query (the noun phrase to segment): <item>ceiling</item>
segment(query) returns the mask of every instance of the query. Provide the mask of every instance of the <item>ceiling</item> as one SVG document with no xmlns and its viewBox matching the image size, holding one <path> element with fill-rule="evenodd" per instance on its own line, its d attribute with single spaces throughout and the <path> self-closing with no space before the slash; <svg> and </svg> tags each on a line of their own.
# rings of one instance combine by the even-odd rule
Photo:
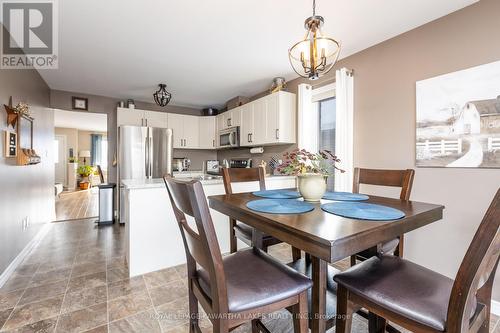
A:
<svg viewBox="0 0 500 333">
<path fill-rule="evenodd" d="M 87 112 L 81 112 L 67 111 L 55 109 L 54 112 L 54 127 L 66 128 L 70 128 L 88 131 L 107 132 L 107 115 L 103 114 Z"/>
<path fill-rule="evenodd" d="M 152 102 L 152 94 L 158 83 L 165 82 L 173 96 L 171 104 L 194 107 L 219 106 L 236 95 L 251 96 L 268 88 L 274 76 L 285 76 L 288 80 L 296 77 L 288 62 L 287 49 L 304 36 L 303 22 L 311 13 L 311 0 L 210 0 L 144 0 L 136 1 L 110 0 L 59 0 L 59 69 L 41 71 L 42 75 L 52 89 L 62 90 Z M 317 14 L 325 17 L 324 33 L 342 42 L 341 58 L 345 57 L 469 5 L 479 0 L 356 0 L 317 0 Z"/>
</svg>

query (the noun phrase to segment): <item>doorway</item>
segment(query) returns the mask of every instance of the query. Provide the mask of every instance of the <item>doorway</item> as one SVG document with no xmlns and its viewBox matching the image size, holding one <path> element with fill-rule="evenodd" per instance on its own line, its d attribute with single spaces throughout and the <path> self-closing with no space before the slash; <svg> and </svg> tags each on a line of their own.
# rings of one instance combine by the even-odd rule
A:
<svg viewBox="0 0 500 333">
<path fill-rule="evenodd" d="M 56 196 L 55 203 L 56 221 L 62 221 L 98 218 L 98 185 L 107 181 L 109 155 L 108 151 L 107 114 L 98 113 L 58 110 L 54 110 L 54 144 L 55 166 Z"/>
</svg>

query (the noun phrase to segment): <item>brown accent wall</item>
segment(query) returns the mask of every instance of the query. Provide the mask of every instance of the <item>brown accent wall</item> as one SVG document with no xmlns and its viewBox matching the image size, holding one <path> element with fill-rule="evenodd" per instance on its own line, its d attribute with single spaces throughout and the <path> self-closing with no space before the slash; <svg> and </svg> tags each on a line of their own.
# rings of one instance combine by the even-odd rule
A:
<svg viewBox="0 0 500 333">
<path fill-rule="evenodd" d="M 416 100 L 415 85 L 417 81 L 487 63 L 500 60 L 500 44 L 497 40 L 500 29 L 500 0 L 483 0 L 475 4 L 346 58 L 337 64 L 336 68 L 346 67 L 354 70 L 354 166 L 374 168 L 415 168 L 415 142 Z M 446 205 L 445 215 L 442 221 L 413 232 L 407 236 L 405 257 L 453 278 L 470 242 L 494 194 L 500 186 L 500 169 L 469 169 L 417 168 L 412 199 Z M 218 152 L 219 159 L 231 156 L 250 156 L 247 149 Z M 500 302 L 500 277 L 497 273 L 493 298 Z M 311 81 L 297 79 L 288 83 L 289 91 L 296 93 L 298 84 Z M 320 85 L 326 81 L 331 82 L 335 75 L 333 71 L 313 85 Z M 277 153 L 290 149 L 288 147 L 277 148 Z M 378 193 L 393 193 L 386 191 Z"/>
</svg>

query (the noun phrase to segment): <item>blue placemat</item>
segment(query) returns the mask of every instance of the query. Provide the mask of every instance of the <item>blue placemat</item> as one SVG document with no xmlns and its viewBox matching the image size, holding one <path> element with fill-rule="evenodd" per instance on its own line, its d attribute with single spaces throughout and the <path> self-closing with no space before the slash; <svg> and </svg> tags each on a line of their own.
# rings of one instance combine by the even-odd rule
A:
<svg viewBox="0 0 500 333">
<path fill-rule="evenodd" d="M 326 192 L 324 196 L 322 198 L 327 200 L 344 201 L 362 201 L 370 199 L 367 195 L 354 193 L 346 192 Z"/>
<path fill-rule="evenodd" d="M 245 205 L 250 209 L 256 211 L 265 213 L 278 214 L 298 214 L 308 212 L 314 210 L 314 205 L 306 202 L 302 201 L 287 199 L 261 199 L 257 200 L 250 201 Z"/>
<path fill-rule="evenodd" d="M 281 189 L 276 189 L 278 190 L 267 190 L 252 192 L 256 196 L 273 199 L 294 199 L 299 198 L 301 197 L 300 192 Z"/>
<path fill-rule="evenodd" d="M 332 214 L 348 218 L 378 221 L 394 220 L 399 219 L 405 216 L 405 213 L 396 209 L 376 204 L 355 202 L 336 202 L 320 205 L 323 210 Z"/>
</svg>

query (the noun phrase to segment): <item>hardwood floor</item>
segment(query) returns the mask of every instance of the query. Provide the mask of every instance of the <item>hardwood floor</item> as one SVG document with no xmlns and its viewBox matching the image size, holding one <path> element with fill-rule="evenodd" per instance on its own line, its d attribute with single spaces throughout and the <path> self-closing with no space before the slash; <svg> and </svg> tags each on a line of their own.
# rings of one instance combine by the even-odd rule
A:
<svg viewBox="0 0 500 333">
<path fill-rule="evenodd" d="M 68 220 L 92 218 L 98 216 L 98 188 L 93 188 L 88 190 L 80 191 L 65 192 L 61 193 L 60 197 L 56 199 L 56 221 L 64 221 Z"/>
</svg>

